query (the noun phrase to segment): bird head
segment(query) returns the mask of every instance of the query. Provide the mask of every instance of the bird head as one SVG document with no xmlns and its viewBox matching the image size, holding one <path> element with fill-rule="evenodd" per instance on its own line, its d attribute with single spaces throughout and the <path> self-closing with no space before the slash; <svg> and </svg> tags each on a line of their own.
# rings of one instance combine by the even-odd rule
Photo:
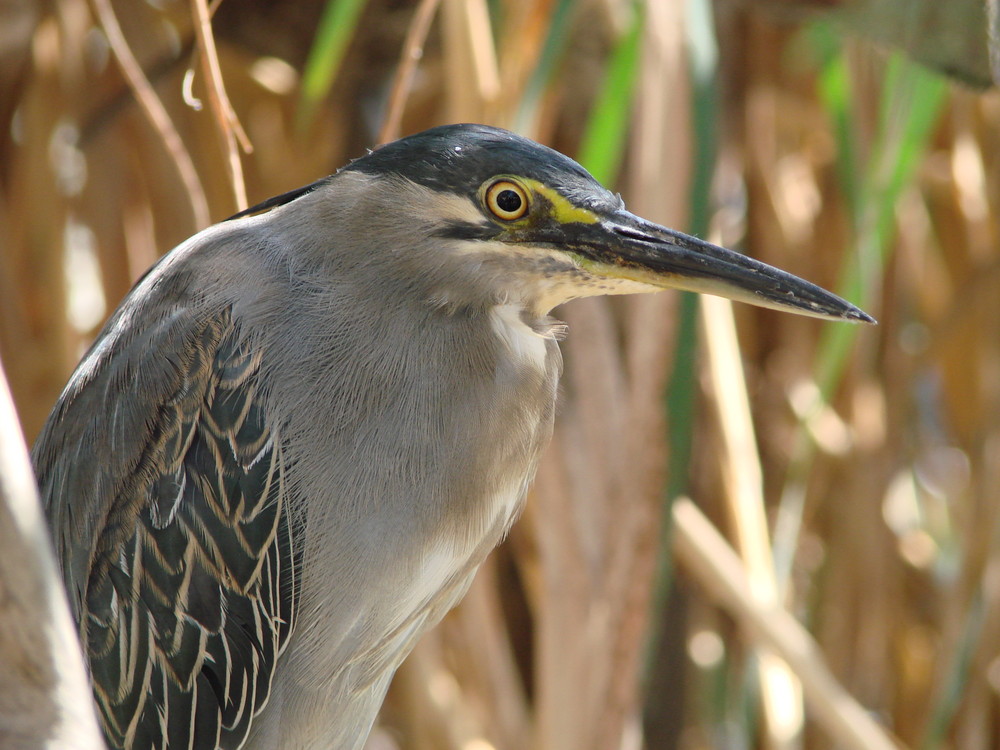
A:
<svg viewBox="0 0 1000 750">
<path fill-rule="evenodd" d="M 712 294 L 752 304 L 810 316 L 872 323 L 874 319 L 853 305 L 807 281 L 746 256 L 646 220 L 627 211 L 621 198 L 605 189 L 578 163 L 558 152 L 510 132 L 488 126 L 461 124 L 438 127 L 389 143 L 350 163 L 330 180 L 354 178 L 366 184 L 355 189 L 366 194 L 364 215 L 372 237 L 394 233 L 396 246 L 417 246 L 416 238 L 433 240 L 421 246 L 437 254 L 432 266 L 424 257 L 424 264 L 443 276 L 461 266 L 474 270 L 478 280 L 489 279 L 493 296 L 517 297 L 540 315 L 556 305 L 576 297 L 658 291 L 671 288 Z M 465 285 L 472 289 L 471 274 L 465 274 Z"/>
</svg>

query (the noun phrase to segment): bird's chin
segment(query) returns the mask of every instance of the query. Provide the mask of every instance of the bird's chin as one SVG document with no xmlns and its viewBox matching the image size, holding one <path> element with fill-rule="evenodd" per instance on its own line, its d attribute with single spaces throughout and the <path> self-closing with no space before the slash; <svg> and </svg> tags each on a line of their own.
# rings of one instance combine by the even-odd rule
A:
<svg viewBox="0 0 1000 750">
<path fill-rule="evenodd" d="M 590 274 L 575 274 L 564 279 L 551 279 L 539 285 L 534 302 L 531 306 L 536 314 L 547 315 L 553 308 L 575 299 L 596 296 L 621 295 L 658 292 L 668 288 L 626 278 L 597 276 Z"/>
</svg>

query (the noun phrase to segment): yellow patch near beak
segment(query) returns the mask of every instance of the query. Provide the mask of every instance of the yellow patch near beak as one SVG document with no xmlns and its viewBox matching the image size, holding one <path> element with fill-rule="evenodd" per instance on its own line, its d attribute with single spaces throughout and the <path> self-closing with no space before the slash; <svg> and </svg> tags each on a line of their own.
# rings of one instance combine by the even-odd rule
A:
<svg viewBox="0 0 1000 750">
<path fill-rule="evenodd" d="M 552 188 L 536 180 L 521 178 L 523 183 L 536 193 L 545 198 L 552 205 L 552 217 L 562 224 L 578 223 L 591 224 L 597 223 L 601 220 L 595 213 L 573 204 Z"/>
</svg>

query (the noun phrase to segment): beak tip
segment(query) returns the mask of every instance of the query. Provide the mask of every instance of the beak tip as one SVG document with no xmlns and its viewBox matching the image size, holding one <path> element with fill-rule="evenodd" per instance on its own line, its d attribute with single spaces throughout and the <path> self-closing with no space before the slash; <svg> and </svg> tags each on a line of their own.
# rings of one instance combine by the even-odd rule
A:
<svg viewBox="0 0 1000 750">
<path fill-rule="evenodd" d="M 852 306 L 843 313 L 843 318 L 851 322 L 868 324 L 873 325 L 878 325 L 878 321 L 873 317 L 863 311 L 859 308 Z"/>
</svg>

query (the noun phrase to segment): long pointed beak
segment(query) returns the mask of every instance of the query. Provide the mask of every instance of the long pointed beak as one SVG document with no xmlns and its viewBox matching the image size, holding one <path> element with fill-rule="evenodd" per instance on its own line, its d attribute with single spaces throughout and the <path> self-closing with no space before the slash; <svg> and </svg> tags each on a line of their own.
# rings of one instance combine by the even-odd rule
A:
<svg viewBox="0 0 1000 750">
<path fill-rule="evenodd" d="M 744 255 L 653 223 L 622 210 L 603 218 L 596 224 L 579 225 L 579 234 L 573 243 L 583 257 L 589 270 L 602 275 L 626 279 L 664 288 L 672 288 L 716 295 L 751 304 L 816 317 L 870 323 L 877 321 L 852 304 L 812 283 Z"/>
</svg>

